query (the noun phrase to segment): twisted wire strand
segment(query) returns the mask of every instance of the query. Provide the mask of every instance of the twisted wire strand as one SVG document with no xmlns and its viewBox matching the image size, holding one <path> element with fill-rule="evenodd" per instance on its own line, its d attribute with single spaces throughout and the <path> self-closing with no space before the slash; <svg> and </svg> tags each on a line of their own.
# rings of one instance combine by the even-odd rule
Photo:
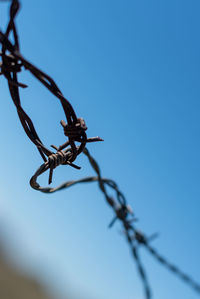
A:
<svg viewBox="0 0 200 299">
<path fill-rule="evenodd" d="M 144 245 L 149 252 L 156 258 L 156 260 L 177 276 L 182 280 L 189 285 L 198 293 L 200 293 L 200 284 L 195 281 L 187 274 L 183 272 L 176 266 L 171 263 L 164 257 L 160 255 L 157 251 L 157 250 L 152 247 L 147 243 Z"/>
<path fill-rule="evenodd" d="M 152 294 L 150 286 L 148 280 L 146 272 L 144 267 L 139 256 L 138 249 L 136 245 L 134 244 L 134 240 L 131 235 L 129 231 L 130 229 L 130 227 L 126 225 L 124 225 L 126 238 L 132 252 L 137 268 L 139 275 L 143 284 L 144 291 L 146 299 L 150 299 L 152 298 Z"/>
</svg>

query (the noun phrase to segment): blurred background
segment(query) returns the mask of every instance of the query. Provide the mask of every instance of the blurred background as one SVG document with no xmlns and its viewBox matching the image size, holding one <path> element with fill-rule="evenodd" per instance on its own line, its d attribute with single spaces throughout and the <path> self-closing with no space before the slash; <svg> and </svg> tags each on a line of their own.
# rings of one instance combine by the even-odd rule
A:
<svg viewBox="0 0 200 299">
<path fill-rule="evenodd" d="M 199 82 L 200 68 L 199 17 L 200 1 L 172 0 L 167 1 L 77 0 L 73 1 L 21 0 L 22 5 L 17 21 L 22 55 L 51 76 L 74 107 L 78 117 L 83 117 L 88 127 L 88 137 L 99 136 L 106 141 L 87 145 L 89 149 L 101 166 L 103 176 L 114 179 L 119 185 L 139 220 L 137 227 L 149 235 L 158 231 L 161 235 L 152 244 L 165 256 L 198 281 L 200 281 L 199 254 L 200 250 L 199 225 L 199 194 L 200 147 L 199 134 L 200 129 L 199 110 L 200 87 Z M 50 195 L 39 193 L 29 187 L 29 179 L 42 162 L 37 150 L 24 133 L 8 91 L 6 80 L 1 76 L 0 81 L 1 100 L 0 119 L 1 156 L 0 189 L 1 256 L 0 261 L 0 297 L 5 299 L 44 298 L 144 299 L 143 289 L 133 260 L 118 223 L 109 231 L 108 226 L 113 216 L 96 184 L 81 185 Z M 66 140 L 59 120 L 65 118 L 59 102 L 25 70 L 18 80 L 30 86 L 21 92 L 22 105 L 32 120 L 41 139 L 46 146 L 63 144 Z M 155 299 L 195 299 L 199 296 L 155 261 L 145 250 L 141 249 L 141 257 L 146 269 Z M 84 156 L 79 156 L 76 163 L 82 167 L 80 171 L 63 166 L 55 169 L 53 185 L 94 174 Z M 9 2 L 1 2 L 0 21 L 1 30 L 5 30 L 8 19 Z M 39 178 L 40 185 L 47 185 L 47 174 Z"/>
</svg>

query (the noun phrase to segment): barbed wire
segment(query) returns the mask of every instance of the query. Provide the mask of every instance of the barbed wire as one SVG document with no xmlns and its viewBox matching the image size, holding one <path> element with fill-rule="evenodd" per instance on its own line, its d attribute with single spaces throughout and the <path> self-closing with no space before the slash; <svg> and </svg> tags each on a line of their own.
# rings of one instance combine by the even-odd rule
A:
<svg viewBox="0 0 200 299">
<path fill-rule="evenodd" d="M 113 180 L 102 177 L 100 168 L 97 162 L 91 155 L 86 147 L 86 143 L 104 141 L 99 137 L 88 138 L 86 134 L 87 127 L 83 118 L 77 118 L 76 114 L 71 104 L 63 95 L 53 79 L 39 69 L 23 57 L 20 52 L 18 36 L 15 23 L 15 18 L 20 7 L 19 0 L 11 0 L 10 11 L 10 17 L 7 28 L 5 32 L 0 31 L 0 42 L 2 45 L 2 51 L 0 54 L 2 61 L 0 65 L 1 71 L 0 75 L 3 75 L 7 81 L 11 97 L 15 106 L 22 125 L 27 135 L 36 146 L 44 162 L 35 173 L 30 180 L 30 184 L 33 189 L 46 193 L 51 193 L 65 189 L 80 183 L 86 183 L 97 182 L 100 189 L 104 196 L 107 203 L 112 209 L 114 213 L 114 217 L 109 226 L 110 229 L 116 221 L 121 222 L 123 229 L 124 235 L 129 246 L 137 267 L 139 275 L 143 284 L 146 299 L 152 299 L 152 294 L 146 272 L 141 260 L 139 253 L 140 246 L 142 246 L 161 264 L 190 286 L 200 295 L 200 284 L 196 282 L 188 275 L 183 272 L 176 266 L 160 255 L 150 244 L 150 243 L 155 236 L 147 237 L 135 227 L 136 218 L 124 195 L 119 189 L 117 184 Z M 50 146 L 57 152 L 50 150 L 43 144 L 36 131 L 31 119 L 23 109 L 21 105 L 19 88 L 25 88 L 28 86 L 18 81 L 18 73 L 22 71 L 22 67 L 27 70 L 37 79 L 56 97 L 60 100 L 66 118 L 67 124 L 63 119 L 61 122 L 65 135 L 68 139 L 64 144 L 58 147 L 54 145 Z M 49 169 L 49 185 L 52 181 L 53 171 L 58 165 L 68 165 L 77 169 L 81 168 L 73 163 L 81 152 L 85 154 L 96 175 L 66 182 L 57 187 L 41 187 L 37 181 L 38 177 Z M 107 189 L 109 188 L 115 191 L 115 197 L 109 195 Z M 14 39 L 14 45 L 9 39 L 10 33 L 13 33 Z M 7 3 L 10 0 L 0 0 Z M 81 143 L 77 146 L 75 142 Z"/>
<path fill-rule="evenodd" d="M 15 24 L 15 18 L 20 7 L 19 0 L 13 0 L 10 7 L 10 19 L 5 33 L 0 32 L 0 41 L 2 45 L 2 50 L 1 54 L 2 59 L 1 68 L 1 74 L 7 79 L 10 92 L 13 101 L 16 107 L 19 118 L 24 129 L 27 135 L 36 146 L 42 158 L 46 162 L 48 157 L 48 162 L 50 170 L 49 179 L 50 184 L 52 181 L 53 170 L 58 164 L 69 165 L 76 168 L 80 168 L 73 164 L 77 157 L 83 150 L 87 142 L 103 141 L 100 137 L 88 138 L 86 134 L 87 127 L 83 118 L 77 118 L 75 111 L 69 101 L 65 98 L 52 78 L 33 65 L 22 56 L 19 51 L 19 44 L 17 32 Z M 18 82 L 18 78 L 17 74 L 22 71 L 22 67 L 31 72 L 31 74 L 41 82 L 53 95 L 59 99 L 65 114 L 67 121 L 67 125 L 63 119 L 61 123 L 64 130 L 64 134 L 68 137 L 68 141 L 59 147 L 51 146 L 58 151 L 55 153 L 45 147 L 38 135 L 30 118 L 22 108 L 20 99 L 19 88 L 27 88 L 25 84 Z M 61 159 L 60 151 L 69 146 L 66 158 L 64 153 Z M 9 35 L 13 32 L 14 40 L 14 46 L 9 40 Z M 76 146 L 75 142 L 80 142 L 80 146 Z M 6 52 L 10 52 L 9 56 Z"/>
</svg>

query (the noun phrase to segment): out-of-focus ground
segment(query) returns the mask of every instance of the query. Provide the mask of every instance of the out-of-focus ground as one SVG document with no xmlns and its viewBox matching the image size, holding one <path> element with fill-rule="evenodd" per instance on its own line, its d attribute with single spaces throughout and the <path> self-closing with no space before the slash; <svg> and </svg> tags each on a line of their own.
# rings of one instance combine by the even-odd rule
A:
<svg viewBox="0 0 200 299">
<path fill-rule="evenodd" d="M 27 275 L 22 273 L 22 271 L 18 269 L 7 260 L 9 259 L 5 256 L 5 252 L 1 248 L 0 253 L 0 298 L 3 299 L 51 299 L 56 298 L 50 295 L 44 287 L 40 284 L 39 280 Z"/>
<path fill-rule="evenodd" d="M 75 287 L 72 291 L 72 289 L 69 282 L 66 286 L 64 293 L 53 282 L 53 280 L 49 281 L 41 271 L 41 267 L 40 262 L 34 259 L 35 266 L 33 270 L 30 265 L 26 265 L 26 258 L 23 259 L 23 255 L 19 255 L 18 251 L 23 249 L 23 245 L 20 241 L 16 236 L 16 229 L 14 228 L 10 229 L 5 221 L 3 221 L 0 216 L 0 299 L 84 299 L 93 298 L 89 296 L 84 294 L 79 287 Z M 50 267 L 52 272 L 54 267 L 47 263 L 44 262 L 42 267 L 47 267 L 47 272 Z M 31 259 L 31 253 L 29 257 Z"/>
</svg>

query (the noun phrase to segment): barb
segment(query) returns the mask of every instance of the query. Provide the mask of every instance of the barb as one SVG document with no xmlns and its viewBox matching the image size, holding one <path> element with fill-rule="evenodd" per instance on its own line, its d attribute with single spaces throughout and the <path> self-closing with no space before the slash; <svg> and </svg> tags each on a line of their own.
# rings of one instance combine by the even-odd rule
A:
<svg viewBox="0 0 200 299">
<path fill-rule="evenodd" d="M 104 141 L 99 137 L 88 138 L 86 134 L 87 127 L 83 118 L 77 118 L 75 111 L 69 101 L 65 98 L 53 79 L 39 69 L 23 57 L 20 52 L 18 36 L 15 21 L 20 5 L 18 0 L 11 0 L 10 11 L 10 19 L 5 34 L 0 30 L 0 42 L 2 46 L 0 69 L 1 69 L 0 75 L 3 75 L 7 81 L 11 97 L 15 106 L 22 125 L 27 135 L 37 148 L 44 162 L 38 169 L 32 177 L 30 181 L 31 188 L 46 193 L 51 193 L 68 188 L 80 183 L 86 183 L 97 182 L 100 189 L 103 194 L 108 205 L 112 208 L 114 215 L 108 227 L 112 227 L 117 220 L 121 222 L 125 237 L 137 266 L 138 272 L 142 282 L 146 299 L 152 299 L 152 294 L 146 272 L 139 255 L 139 247 L 142 246 L 160 263 L 176 275 L 200 294 L 200 284 L 196 283 L 193 279 L 160 255 L 150 244 L 154 236 L 148 238 L 142 233 L 136 229 L 134 223 L 136 219 L 130 206 L 128 205 L 125 197 L 113 180 L 102 177 L 99 165 L 91 155 L 86 147 L 86 143 Z M 61 122 L 67 141 L 58 147 L 54 145 L 51 146 L 56 152 L 49 149 L 43 144 L 38 135 L 31 119 L 23 109 L 21 104 L 19 88 L 27 88 L 27 85 L 18 81 L 18 75 L 23 69 L 27 70 L 49 90 L 60 102 L 64 111 L 67 123 L 63 119 Z M 81 168 L 73 163 L 82 152 L 86 155 L 96 175 L 77 180 L 66 182 L 57 187 L 41 187 L 37 181 L 38 177 L 49 169 L 49 184 L 52 182 L 53 172 L 56 167 L 60 165 L 68 165 L 77 169 Z M 114 197 L 109 195 L 107 191 L 108 187 L 116 193 Z M 13 32 L 14 40 L 14 44 L 10 43 L 9 36 Z M 2 2 L 10 0 L 0 0 Z M 76 145 L 77 141 L 81 145 Z"/>
</svg>

